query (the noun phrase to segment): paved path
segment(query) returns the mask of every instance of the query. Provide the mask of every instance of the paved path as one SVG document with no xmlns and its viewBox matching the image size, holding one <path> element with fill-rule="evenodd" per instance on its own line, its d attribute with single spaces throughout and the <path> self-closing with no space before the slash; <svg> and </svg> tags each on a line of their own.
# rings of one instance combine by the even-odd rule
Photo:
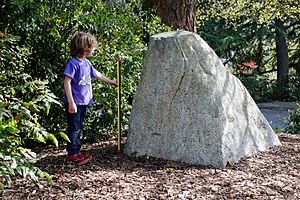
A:
<svg viewBox="0 0 300 200">
<path fill-rule="evenodd" d="M 274 130 L 281 130 L 285 128 L 289 122 L 288 123 L 289 112 L 292 111 L 295 105 L 295 103 L 291 102 L 270 102 L 268 103 L 261 103 L 257 104 L 263 114 L 270 124 Z"/>
</svg>

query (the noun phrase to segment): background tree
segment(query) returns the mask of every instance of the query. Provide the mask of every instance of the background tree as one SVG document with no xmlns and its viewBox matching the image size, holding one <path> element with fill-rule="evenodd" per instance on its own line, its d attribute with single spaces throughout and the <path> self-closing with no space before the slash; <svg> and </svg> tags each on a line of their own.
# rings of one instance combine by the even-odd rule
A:
<svg viewBox="0 0 300 200">
<path fill-rule="evenodd" d="M 148 6 L 157 8 L 156 9 L 156 14 L 161 17 L 162 22 L 169 26 L 174 30 L 178 30 L 178 29 L 190 31 L 194 32 L 195 30 L 195 17 L 196 7 L 195 0 L 175 0 L 177 1 L 171 0 L 145 0 L 145 4 Z"/>
<path fill-rule="evenodd" d="M 260 54 L 263 53 L 263 49 L 270 50 L 274 45 L 274 50 L 263 56 L 259 55 L 260 59 L 256 60 L 258 63 L 264 66 L 259 66 L 259 70 L 265 68 L 263 71 L 274 64 L 275 64 L 277 72 L 278 82 L 283 83 L 283 85 L 287 85 L 287 74 L 290 63 L 293 66 L 297 66 L 296 56 L 288 56 L 291 55 L 295 55 L 297 51 L 291 50 L 300 44 L 297 41 L 291 39 L 296 32 L 299 32 L 299 17 L 300 11 L 297 6 L 297 2 L 285 0 L 284 1 L 274 0 L 263 0 L 259 1 L 255 0 L 240 0 L 236 1 L 224 0 L 215 1 L 211 0 L 197 0 L 197 19 L 200 24 L 214 20 L 224 19 L 228 25 L 232 25 L 232 31 L 237 30 L 242 24 L 249 24 L 250 21 L 255 22 L 259 26 L 261 31 L 252 29 L 249 27 L 248 31 L 252 32 L 255 31 L 260 31 L 260 46 L 256 49 L 260 49 Z M 264 56 L 265 62 L 262 61 Z M 264 31 L 265 35 L 261 35 Z M 294 59 L 289 61 L 292 57 Z"/>
<path fill-rule="evenodd" d="M 273 20 L 275 21 L 276 37 L 277 38 L 276 43 L 276 47 L 277 67 L 277 81 L 280 87 L 286 87 L 287 83 L 288 70 L 289 66 L 288 49 L 286 36 L 286 32 L 284 24 L 280 19 L 276 18 Z"/>
</svg>

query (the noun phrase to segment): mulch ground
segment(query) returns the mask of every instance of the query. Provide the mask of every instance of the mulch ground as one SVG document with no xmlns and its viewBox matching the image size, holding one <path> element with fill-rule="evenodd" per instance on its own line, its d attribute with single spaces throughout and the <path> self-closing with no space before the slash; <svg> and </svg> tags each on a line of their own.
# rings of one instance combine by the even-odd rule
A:
<svg viewBox="0 0 300 200">
<path fill-rule="evenodd" d="M 134 158 L 123 155 L 116 154 L 116 144 L 115 140 L 111 140 L 92 144 L 86 144 L 82 147 L 94 157 L 94 161 L 84 166 L 77 166 L 64 162 L 65 152 L 64 148 L 57 149 L 49 148 L 41 150 L 38 154 L 39 159 L 37 165 L 43 170 L 47 171 L 53 178 L 55 185 L 51 187 L 46 181 L 42 181 L 36 184 L 24 179 L 17 179 L 10 189 L 6 190 L 0 194 L 0 198 L 5 199 L 99 199 L 115 199 L 119 200 L 126 199 L 151 199 L 155 200 L 162 199 L 251 199 L 300 199 L 300 135 L 294 135 L 278 133 L 282 145 L 257 154 L 255 156 L 243 159 L 238 163 L 229 165 L 223 169 L 217 169 L 210 167 L 188 165 L 183 163 L 168 161 L 146 157 Z"/>
</svg>

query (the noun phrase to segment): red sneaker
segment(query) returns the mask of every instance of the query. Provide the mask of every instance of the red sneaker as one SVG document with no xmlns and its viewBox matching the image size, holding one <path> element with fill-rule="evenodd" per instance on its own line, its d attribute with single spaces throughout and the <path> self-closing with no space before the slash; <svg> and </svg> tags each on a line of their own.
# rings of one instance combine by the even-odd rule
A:
<svg viewBox="0 0 300 200">
<path fill-rule="evenodd" d="M 77 164 L 77 165 L 81 165 L 85 164 L 90 161 L 92 160 L 92 156 L 91 155 L 87 156 L 82 155 L 84 154 L 78 153 L 71 156 L 68 156 L 66 159 L 66 161 L 71 161 Z"/>
</svg>

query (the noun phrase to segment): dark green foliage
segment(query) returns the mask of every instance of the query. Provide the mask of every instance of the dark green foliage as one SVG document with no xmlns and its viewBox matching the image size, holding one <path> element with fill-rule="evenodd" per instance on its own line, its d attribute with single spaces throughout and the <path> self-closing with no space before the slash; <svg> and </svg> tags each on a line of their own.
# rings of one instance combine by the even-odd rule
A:
<svg viewBox="0 0 300 200">
<path fill-rule="evenodd" d="M 50 182 L 52 182 L 50 176 L 33 165 L 36 158 L 35 153 L 28 149 L 24 145 L 25 141 L 33 140 L 44 143 L 49 139 L 57 146 L 57 140 L 55 136 L 47 131 L 40 123 L 40 117 L 43 113 L 48 114 L 52 104 L 59 104 L 52 92 L 48 89 L 47 82 L 32 77 L 24 71 L 27 66 L 31 51 L 27 48 L 18 46 L 19 38 L 14 36 L 7 36 L 2 34 L 0 37 L 0 123 L 0 178 L 4 178 L 5 182 L 0 181 L 0 190 L 2 190 L 5 183 L 8 187 L 11 182 L 11 176 L 19 175 L 23 177 L 28 177 L 35 182 L 40 178 L 46 176 Z"/>
<path fill-rule="evenodd" d="M 128 128 L 128 118 L 130 111 L 132 98 L 139 79 L 143 58 L 146 48 L 149 35 L 170 29 L 160 25 L 160 20 L 151 13 L 142 10 L 139 1 L 130 1 L 125 4 L 119 3 L 113 3 L 107 4 L 103 1 L 97 0 L 77 1 L 65 1 L 25 0 L 11 1 L 5 0 L 0 2 L 0 41 L 0 103 L 1 107 L 0 114 L 1 121 L 0 128 L 0 176 L 6 179 L 5 183 L 10 184 L 10 177 L 16 175 L 29 176 L 33 181 L 37 181 L 39 177 L 45 176 L 51 180 L 49 175 L 34 167 L 35 155 L 28 147 L 40 142 L 45 143 L 47 139 L 58 145 L 57 133 L 62 139 L 69 140 L 64 133 L 66 124 L 63 107 L 60 103 L 63 98 L 63 73 L 66 62 L 70 58 L 69 47 L 70 38 L 77 31 L 87 31 L 95 35 L 100 43 L 96 54 L 90 60 L 98 70 L 111 79 L 116 79 L 116 57 L 122 57 L 122 127 L 124 131 Z M 93 140 L 108 137 L 117 131 L 117 95 L 114 88 L 95 80 L 94 85 L 94 97 L 95 103 L 89 110 L 85 126 L 85 138 Z"/>
<path fill-rule="evenodd" d="M 300 103 L 298 102 L 295 107 L 293 111 L 290 113 L 289 118 L 289 122 L 290 122 L 287 128 L 286 127 L 286 131 L 290 133 L 299 134 L 300 132 Z"/>
<path fill-rule="evenodd" d="M 291 11 L 297 7 L 293 6 L 288 9 L 281 9 L 282 5 L 275 1 L 273 5 L 269 5 L 274 11 L 278 12 L 278 7 L 281 12 L 291 12 L 283 18 L 285 27 L 287 31 L 285 36 L 288 44 L 289 68 L 289 75 L 285 79 L 280 81 L 275 78 L 277 70 L 278 59 L 277 50 L 282 47 L 276 47 L 276 29 L 279 28 L 274 25 L 275 16 L 271 14 L 272 18 L 267 20 L 259 20 L 260 17 L 270 14 L 270 9 L 266 9 L 267 12 L 261 12 L 261 9 L 256 9 L 254 5 L 249 6 L 244 0 L 239 3 L 235 1 L 230 1 L 219 3 L 213 1 L 207 4 L 208 8 L 204 8 L 199 5 L 200 17 L 202 25 L 197 28 L 197 31 L 213 49 L 232 73 L 240 78 L 256 102 L 283 101 L 299 101 L 300 97 L 299 74 L 300 74 L 299 45 L 299 15 Z M 256 61 L 257 67 L 249 70 L 250 74 L 247 75 L 240 73 L 241 64 L 248 61 Z M 296 130 L 297 119 L 298 115 L 296 111 L 290 119 L 293 129 Z M 213 12 L 207 17 L 207 12 Z M 256 11 L 260 11 L 260 14 L 255 14 Z M 239 13 L 240 9 L 245 11 Z M 287 79 L 287 85 L 281 83 L 285 83 Z M 198 3 L 202 5 L 203 1 Z M 250 10 L 255 9 L 255 12 Z M 293 73 L 296 72 L 296 77 Z M 289 4 L 285 4 L 287 7 Z"/>
<path fill-rule="evenodd" d="M 256 102 L 281 101 L 297 101 L 300 97 L 300 81 L 298 76 L 290 76 L 288 79 L 288 87 L 282 87 L 277 83 L 275 79 L 267 75 L 259 75 L 261 76 L 255 75 L 257 76 L 241 76 L 239 77 L 240 79 L 248 90 L 251 95 Z"/>
<path fill-rule="evenodd" d="M 234 75 L 240 78 L 256 102 L 264 102 L 277 100 L 280 101 L 294 101 L 300 98 L 299 91 L 299 81 L 298 76 L 293 76 L 287 77 L 288 81 L 288 87 L 283 87 L 279 85 L 274 77 L 273 70 L 275 73 L 276 63 L 276 58 L 274 50 L 275 40 L 271 29 L 268 25 L 260 24 L 248 18 L 241 16 L 234 24 L 222 18 L 216 19 L 211 19 L 198 28 L 199 33 L 223 60 L 224 63 Z M 241 73 L 241 68 L 242 62 L 253 61 L 257 64 L 257 68 L 249 68 L 250 73 L 249 75 Z M 270 71 L 270 73 L 266 73 L 266 71 Z"/>
<path fill-rule="evenodd" d="M 128 116 L 130 111 L 130 99 L 132 99 L 139 77 L 143 55 L 146 49 L 148 35 L 169 29 L 160 25 L 160 20 L 150 12 L 142 11 L 140 1 L 130 1 L 125 4 L 121 3 L 114 3 L 106 4 L 105 2 L 92 0 L 84 1 L 41 1 L 22 0 L 17 3 L 10 1 L 4 1 L 1 16 L 6 19 L 7 14 L 11 20 L 19 21 L 15 27 L 7 21 L 0 23 L 0 29 L 15 33 L 21 37 L 20 43 L 30 47 L 32 56 L 27 59 L 30 67 L 26 69 L 27 73 L 42 80 L 46 79 L 49 83 L 50 90 L 61 100 L 63 99 L 63 70 L 68 58 L 70 58 L 69 49 L 69 42 L 72 35 L 77 31 L 87 31 L 95 35 L 99 42 L 98 52 L 90 59 L 96 68 L 105 75 L 114 80 L 116 76 L 115 59 L 123 54 L 122 69 L 122 119 L 123 129 L 127 127 Z M 116 97 L 116 93 L 114 89 L 95 80 L 94 85 L 94 93 L 95 105 L 90 110 L 86 124 L 86 136 L 89 138 L 98 138 L 102 135 L 109 135 L 114 132 L 116 125 L 116 111 L 117 107 Z M 55 109 L 52 110 L 47 117 L 43 115 L 43 125 L 48 129 L 54 131 L 62 131 L 66 126 L 62 107 L 54 105 Z"/>
<path fill-rule="evenodd" d="M 271 31 L 268 25 L 262 24 L 258 24 L 257 22 L 242 16 L 236 22 L 236 24 L 231 23 L 222 18 L 218 19 L 210 19 L 200 27 L 199 27 L 197 31 L 202 38 L 211 46 L 220 58 L 224 59 L 225 64 L 229 64 L 235 73 L 238 69 L 238 66 L 242 63 L 248 61 L 254 61 L 258 64 L 258 68 L 254 72 L 260 72 L 272 69 L 275 64 L 273 59 L 275 55 L 272 51 L 275 47 L 275 41 L 274 36 Z"/>
<path fill-rule="evenodd" d="M 247 77 L 240 77 L 240 79 L 247 89 L 251 95 L 253 99 L 257 102 L 266 102 L 271 100 L 273 96 L 273 90 L 276 84 L 276 80 L 271 80 L 273 79 L 268 78 L 268 76 L 249 76 Z"/>
<path fill-rule="evenodd" d="M 123 4 L 122 3 L 106 4 L 100 1 L 94 1 L 93 4 L 81 3 L 77 2 L 75 6 L 73 31 L 87 31 L 93 34 L 97 37 L 99 45 L 97 51 L 93 57 L 89 58 L 92 62 L 95 68 L 111 79 L 116 79 L 116 58 L 122 57 L 121 70 L 122 85 L 121 89 L 122 97 L 122 131 L 128 129 L 128 119 L 130 112 L 132 99 L 139 80 L 143 57 L 147 47 L 145 35 L 150 35 L 169 29 L 160 25 L 160 20 L 152 14 L 141 9 L 141 5 L 135 2 Z M 95 80 L 93 84 L 95 104 L 89 108 L 88 117 L 85 123 L 85 135 L 87 139 L 99 139 L 107 137 L 116 132 L 117 124 L 117 94 L 115 88 Z"/>
</svg>

